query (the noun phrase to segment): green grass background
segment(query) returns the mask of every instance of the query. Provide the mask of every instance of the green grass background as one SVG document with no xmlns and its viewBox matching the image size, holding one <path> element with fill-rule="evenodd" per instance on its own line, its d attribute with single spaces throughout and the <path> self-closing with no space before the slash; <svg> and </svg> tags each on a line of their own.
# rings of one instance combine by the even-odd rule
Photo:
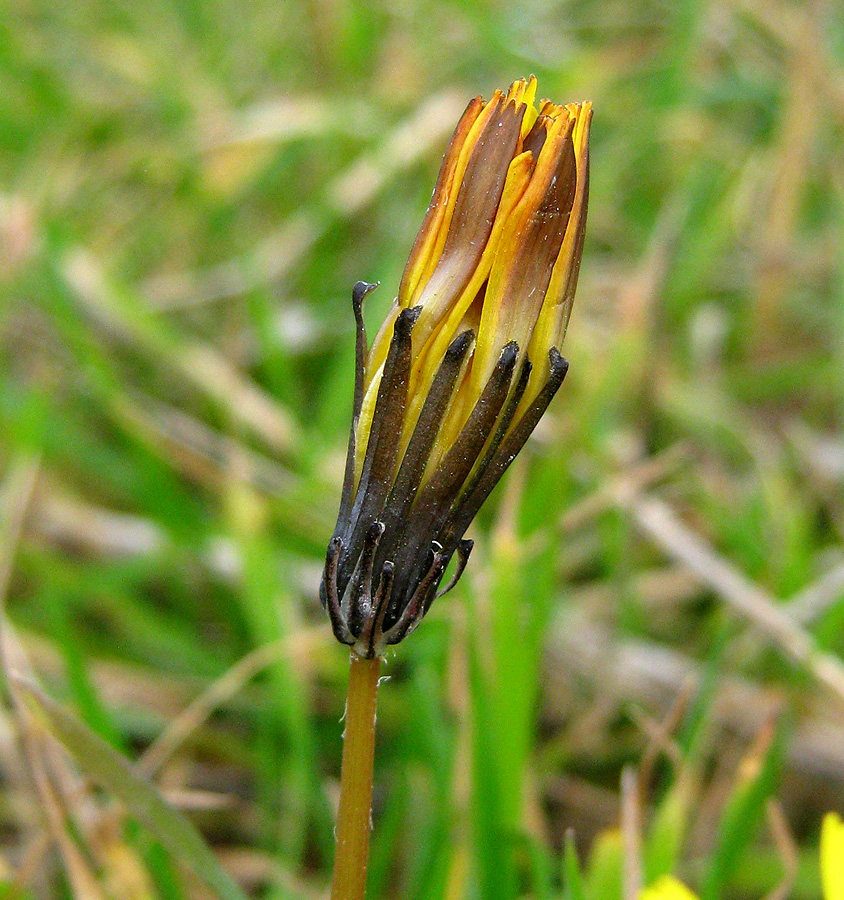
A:
<svg viewBox="0 0 844 900">
<path fill-rule="evenodd" d="M 477 547 L 464 580 L 389 661 L 380 694 L 370 898 L 634 900 L 636 886 L 672 871 L 706 897 L 818 896 L 817 835 L 823 811 L 844 808 L 844 572 L 844 14 L 837 0 L 471 2 L 140 2 L 0 1 L 0 438 L 8 617 L 45 689 L 129 758 L 137 760 L 191 702 L 256 647 L 276 648 L 162 759 L 154 781 L 200 828 L 227 869 L 254 897 L 324 897 L 332 859 L 347 656 L 324 624 L 316 589 L 339 498 L 353 375 L 352 283 L 381 280 L 365 311 L 371 335 L 391 302 L 453 125 L 468 98 L 535 72 L 542 97 L 594 101 L 591 202 L 580 286 L 565 349 L 571 373 L 547 417 L 472 529 Z M 190 899 L 211 896 L 155 838 L 63 763 L 50 762 L 60 818 L 49 831 L 19 742 L 21 714 L 8 704 L 0 717 L 0 875 L 8 896 L 31 898 L 89 897 Z M 19 537 L 8 524 L 27 506 Z M 57 832 L 77 850 L 55 851 Z"/>
</svg>

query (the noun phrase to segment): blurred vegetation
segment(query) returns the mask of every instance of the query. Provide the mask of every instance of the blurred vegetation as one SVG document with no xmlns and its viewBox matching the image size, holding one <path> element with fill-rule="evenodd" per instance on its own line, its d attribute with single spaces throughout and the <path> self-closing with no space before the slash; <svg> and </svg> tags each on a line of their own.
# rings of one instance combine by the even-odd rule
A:
<svg viewBox="0 0 844 900">
<path fill-rule="evenodd" d="M 791 0 L 472 2 L 145 2 L 6 0 L 0 4 L 0 591 L 5 595 L 4 666 L 29 676 L 86 725 L 77 769 L 44 728 L 73 743 L 77 730 L 33 705 L 33 689 L 8 684 L 0 734 L 0 876 L 8 898 L 188 898 L 208 896 L 199 856 L 186 866 L 171 849 L 194 847 L 185 832 L 157 832 L 79 773 L 126 788 L 106 747 L 127 755 L 204 834 L 224 867 L 250 895 L 272 898 L 322 897 L 329 879 L 347 661 L 320 612 L 316 588 L 338 501 L 351 399 L 353 346 L 350 287 L 359 278 L 383 282 L 365 311 L 372 334 L 392 299 L 452 127 L 468 98 L 532 72 L 555 101 L 593 99 L 592 191 L 581 283 L 565 351 L 572 370 L 550 413 L 473 528 L 477 550 L 460 586 L 390 660 L 380 698 L 370 898 L 634 900 L 638 886 L 672 871 L 704 897 L 818 897 L 817 840 L 821 813 L 844 806 L 844 53 L 841 4 Z"/>
</svg>

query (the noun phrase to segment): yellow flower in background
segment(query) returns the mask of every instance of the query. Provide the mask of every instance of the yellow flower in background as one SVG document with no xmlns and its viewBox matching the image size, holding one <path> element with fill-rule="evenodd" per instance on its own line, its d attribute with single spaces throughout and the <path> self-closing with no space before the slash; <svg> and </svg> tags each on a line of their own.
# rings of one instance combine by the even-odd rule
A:
<svg viewBox="0 0 844 900">
<path fill-rule="evenodd" d="M 698 900 L 695 894 L 677 879 L 672 876 L 666 875 L 660 877 L 654 884 L 640 892 L 638 900 Z"/>
<path fill-rule="evenodd" d="M 820 868 L 823 900 L 844 900 L 844 822 L 838 813 L 829 813 L 823 818 L 820 843 Z M 672 876 L 662 876 L 652 885 L 640 892 L 638 900 L 697 900 L 696 895 L 681 882 Z"/>
<path fill-rule="evenodd" d="M 821 877 L 824 900 L 844 900 L 844 824 L 840 815 L 833 813 L 828 813 L 824 818 L 821 831 L 820 852 Z"/>
<path fill-rule="evenodd" d="M 368 350 L 362 317 L 362 298 L 376 286 L 360 281 L 352 293 L 357 329 L 356 377 L 352 429 L 337 527 L 328 549 L 321 592 L 336 637 L 361 656 L 376 657 L 410 633 L 429 609 L 449 560 L 456 552 L 459 565 L 447 591 L 461 574 L 473 543 L 462 537 L 477 512 L 530 435 L 563 380 L 568 366 L 560 353 L 573 302 L 583 246 L 588 196 L 588 150 L 591 104 L 535 103 L 537 84 L 534 78 L 518 81 L 486 102 L 478 96 L 468 104 L 444 157 L 430 205 L 407 262 L 393 307 Z"/>
</svg>

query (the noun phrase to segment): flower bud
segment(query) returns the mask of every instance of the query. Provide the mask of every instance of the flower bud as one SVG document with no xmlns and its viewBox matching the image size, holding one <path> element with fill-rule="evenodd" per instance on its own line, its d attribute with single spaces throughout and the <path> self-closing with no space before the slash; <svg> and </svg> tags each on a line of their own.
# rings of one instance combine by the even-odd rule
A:
<svg viewBox="0 0 844 900">
<path fill-rule="evenodd" d="M 379 655 L 414 629 L 436 598 L 450 589 L 461 575 L 473 544 L 463 536 L 480 507 L 526 441 L 563 380 L 568 366 L 560 353 L 573 302 L 582 252 L 588 197 L 588 144 L 591 104 L 534 103 L 536 80 L 520 80 L 485 103 L 480 97 L 468 104 L 444 157 L 432 200 L 411 252 L 393 307 L 368 350 L 362 315 L 363 298 L 377 285 L 359 282 L 352 293 L 357 335 L 354 410 L 338 523 L 328 549 L 321 592 L 336 638 L 367 658 Z M 458 560 L 454 578 L 440 590 L 441 577 L 455 552 Z"/>
</svg>

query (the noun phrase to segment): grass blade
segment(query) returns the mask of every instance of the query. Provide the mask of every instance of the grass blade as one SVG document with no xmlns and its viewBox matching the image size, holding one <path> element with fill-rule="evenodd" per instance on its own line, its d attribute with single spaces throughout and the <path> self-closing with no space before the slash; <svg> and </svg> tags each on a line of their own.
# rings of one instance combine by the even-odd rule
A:
<svg viewBox="0 0 844 900">
<path fill-rule="evenodd" d="M 563 870 L 564 894 L 565 900 L 585 900 L 585 889 L 583 877 L 575 843 L 574 831 L 570 829 L 566 832 L 562 864 Z"/>
<path fill-rule="evenodd" d="M 220 865 L 206 843 L 192 824 L 164 800 L 154 786 L 141 777 L 130 763 L 80 720 L 42 692 L 29 681 L 18 677 L 14 679 L 16 688 L 37 719 L 61 742 L 87 774 L 122 802 L 128 810 L 151 830 L 168 852 L 188 867 L 223 900 L 246 900 L 246 896 Z"/>
</svg>

